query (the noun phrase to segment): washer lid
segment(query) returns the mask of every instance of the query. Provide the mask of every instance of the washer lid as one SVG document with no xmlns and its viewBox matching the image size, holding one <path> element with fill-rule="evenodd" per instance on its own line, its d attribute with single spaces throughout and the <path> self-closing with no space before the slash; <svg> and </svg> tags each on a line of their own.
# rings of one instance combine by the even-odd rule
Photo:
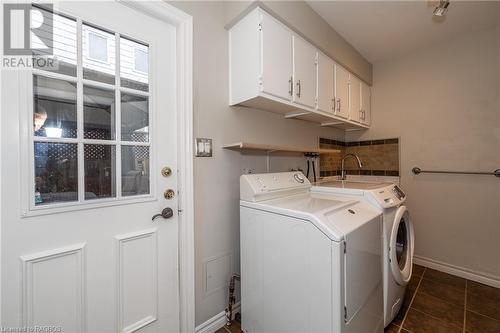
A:
<svg viewBox="0 0 500 333">
<path fill-rule="evenodd" d="M 381 215 L 378 211 L 369 204 L 352 199 L 324 194 L 306 192 L 308 193 L 294 195 L 282 198 L 275 199 L 257 202 L 240 201 L 241 206 L 257 209 L 301 219 L 309 221 L 312 223 L 332 240 L 338 242 L 343 240 L 347 234 Z"/>
</svg>

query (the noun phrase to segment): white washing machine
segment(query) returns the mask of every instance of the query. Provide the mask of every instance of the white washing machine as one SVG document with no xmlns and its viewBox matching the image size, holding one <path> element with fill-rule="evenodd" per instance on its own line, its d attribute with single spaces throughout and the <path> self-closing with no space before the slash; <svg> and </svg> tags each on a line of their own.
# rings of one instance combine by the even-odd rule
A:
<svg viewBox="0 0 500 333">
<path fill-rule="evenodd" d="M 383 332 L 383 295 L 381 262 L 382 252 L 382 214 L 371 205 L 361 201 L 327 194 L 310 192 L 311 185 L 302 173 L 298 172 L 242 175 L 240 179 L 241 295 L 242 329 L 247 333 L 282 332 L 312 333 L 353 332 Z"/>
<path fill-rule="evenodd" d="M 392 183 L 377 183 L 342 181 L 317 182 L 310 191 L 317 193 L 328 193 L 366 201 L 381 211 L 383 215 L 383 259 L 382 263 L 384 288 L 384 326 L 388 325 L 394 318 L 402 306 L 406 287 L 411 278 L 414 248 L 414 233 L 408 210 L 404 204 L 406 196 L 399 186 Z"/>
</svg>

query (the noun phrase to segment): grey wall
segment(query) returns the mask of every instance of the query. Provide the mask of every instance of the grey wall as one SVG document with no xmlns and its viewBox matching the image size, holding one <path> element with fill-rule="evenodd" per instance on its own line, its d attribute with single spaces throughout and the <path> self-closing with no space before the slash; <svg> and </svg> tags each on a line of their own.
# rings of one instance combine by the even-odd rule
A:
<svg viewBox="0 0 500 333">
<path fill-rule="evenodd" d="M 455 39 L 420 50 L 397 60 L 374 64 L 373 113 L 373 124 L 371 129 L 363 133 L 351 133 L 347 135 L 348 140 L 400 137 L 401 153 L 401 183 L 408 195 L 408 204 L 415 227 L 416 237 L 416 255 L 436 261 L 459 267 L 500 280 L 500 180 L 491 176 L 422 175 L 416 176 L 411 175 L 411 167 L 419 166 L 425 169 L 450 170 L 492 171 L 500 167 L 500 28 L 461 35 Z"/>
<path fill-rule="evenodd" d="M 225 309 L 227 295 L 226 282 L 232 271 L 239 271 L 239 177 L 245 168 L 253 168 L 255 172 L 266 172 L 266 157 L 261 155 L 246 155 L 221 149 L 224 144 L 241 141 L 276 144 L 311 146 L 317 146 L 319 136 L 331 138 L 344 139 L 344 132 L 330 128 L 322 128 L 318 125 L 297 120 L 285 120 L 282 116 L 267 112 L 228 106 L 228 34 L 224 27 L 233 15 L 239 14 L 235 6 L 246 7 L 239 4 L 216 2 L 173 2 L 171 3 L 194 17 L 194 132 L 196 137 L 205 137 L 214 139 L 214 156 L 210 158 L 196 158 L 194 167 L 195 179 L 195 217 L 196 313 L 197 326 Z M 299 18 L 302 25 L 312 34 L 328 33 L 324 22 L 308 6 L 295 3 L 270 4 L 277 11 L 283 11 L 284 17 Z M 282 155 L 271 158 L 271 171 L 285 171 L 290 168 L 305 167 L 303 158 L 295 155 Z M 207 261 L 211 261 L 213 269 L 212 279 L 218 281 L 221 275 L 223 283 L 216 283 L 216 287 L 207 292 L 205 285 L 205 269 Z M 321 37 L 327 48 L 334 44 L 338 37 L 334 34 L 331 41 L 325 36 Z M 346 45 L 345 57 L 353 51 Z M 370 77 L 369 69 L 364 73 Z M 370 64 L 364 64 L 365 68 L 369 68 Z"/>
</svg>

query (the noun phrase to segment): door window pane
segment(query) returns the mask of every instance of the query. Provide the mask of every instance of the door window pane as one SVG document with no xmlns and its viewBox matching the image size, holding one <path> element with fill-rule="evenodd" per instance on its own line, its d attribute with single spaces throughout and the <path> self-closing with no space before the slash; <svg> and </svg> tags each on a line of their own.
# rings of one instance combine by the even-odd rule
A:
<svg viewBox="0 0 500 333">
<path fill-rule="evenodd" d="M 110 84 L 115 84 L 115 66 L 116 62 L 115 51 L 115 34 L 99 29 L 89 25 L 83 24 L 82 27 L 82 39 L 83 61 L 83 78 Z"/>
<path fill-rule="evenodd" d="M 116 197 L 116 192 L 115 170 L 116 160 L 115 155 L 116 150 L 115 146 L 109 145 L 99 145 L 88 144 L 84 145 L 85 175 L 85 200 L 89 200 L 103 198 Z"/>
<path fill-rule="evenodd" d="M 149 90 L 149 46 L 121 37 L 120 40 L 120 78 L 121 86 L 134 89 L 145 91 Z"/>
<path fill-rule="evenodd" d="M 149 99 L 145 96 L 139 96 L 121 93 L 121 139 L 125 141 L 144 142 L 148 142 L 149 138 Z"/>
<path fill-rule="evenodd" d="M 35 205 L 41 205 L 60 202 L 74 201 L 78 201 L 77 144 L 56 143 L 34 142 L 35 168 Z"/>
<path fill-rule="evenodd" d="M 149 147 L 145 146 L 122 146 L 121 151 L 122 184 L 122 195 L 127 196 L 145 194 L 149 194 L 150 190 L 149 155 Z"/>
<path fill-rule="evenodd" d="M 69 82 L 63 80 L 53 79 L 35 75 L 33 78 L 34 104 L 34 113 L 33 117 L 34 125 L 34 132 L 35 136 L 62 138 L 76 138 L 77 134 L 77 105 L 76 100 L 77 96 L 76 83 Z"/>
<path fill-rule="evenodd" d="M 68 75 L 76 76 L 77 56 L 77 32 L 76 21 L 61 15 L 52 13 L 46 10 L 34 6 L 31 15 L 31 27 L 39 27 L 36 35 L 32 33 L 31 44 L 31 48 L 33 49 L 34 67 L 41 69 Z M 47 45 L 46 40 L 52 41 L 53 49 L 52 54 L 45 50 Z M 49 59 L 53 62 L 53 66 L 48 63 Z M 46 61 L 41 61 L 43 57 Z"/>
<path fill-rule="evenodd" d="M 115 139 L 115 92 L 113 91 L 85 86 L 83 94 L 84 100 L 84 139 L 111 140 Z"/>
</svg>

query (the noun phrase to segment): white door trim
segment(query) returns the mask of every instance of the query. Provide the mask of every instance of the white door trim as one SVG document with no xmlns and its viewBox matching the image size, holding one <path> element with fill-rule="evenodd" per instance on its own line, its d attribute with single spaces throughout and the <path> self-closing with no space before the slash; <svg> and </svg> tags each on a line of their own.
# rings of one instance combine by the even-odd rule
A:
<svg viewBox="0 0 500 333">
<path fill-rule="evenodd" d="M 181 332 L 195 332 L 195 315 L 194 308 L 195 304 L 194 291 L 194 233 L 193 172 L 193 125 L 192 102 L 192 59 L 193 26 L 192 17 L 184 12 L 162 1 L 142 1 L 114 0 L 116 1 L 175 26 L 177 31 L 176 35 L 177 49 L 177 92 L 178 108 L 177 106 L 179 157 L 178 155 L 179 209 L 183 210 L 179 217 L 179 280 L 180 328 Z M 3 55 L 3 45 L 0 45 L 0 50 Z M 3 14 L 3 8 L 0 8 L 0 14 Z M 0 31 L 3 37 L 3 30 L 0 26 Z M 1 222 L 0 224 L 0 236 L 1 234 Z M 0 262 L 0 273 L 2 266 Z M 2 318 L 0 313 L 0 323 Z M 0 296 L 2 291 L 0 287 Z"/>
</svg>

